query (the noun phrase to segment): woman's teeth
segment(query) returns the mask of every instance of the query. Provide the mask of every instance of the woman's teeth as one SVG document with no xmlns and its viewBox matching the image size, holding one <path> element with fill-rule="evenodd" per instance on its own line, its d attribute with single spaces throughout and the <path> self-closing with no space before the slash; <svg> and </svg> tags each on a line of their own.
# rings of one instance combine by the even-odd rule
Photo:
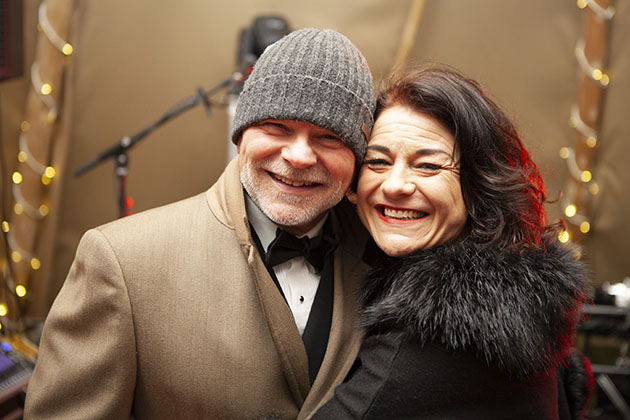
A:
<svg viewBox="0 0 630 420">
<path fill-rule="evenodd" d="M 383 215 L 386 217 L 398 219 L 409 220 L 418 219 L 424 217 L 427 213 L 423 212 L 408 210 L 396 210 L 388 208 L 383 208 Z"/>
</svg>

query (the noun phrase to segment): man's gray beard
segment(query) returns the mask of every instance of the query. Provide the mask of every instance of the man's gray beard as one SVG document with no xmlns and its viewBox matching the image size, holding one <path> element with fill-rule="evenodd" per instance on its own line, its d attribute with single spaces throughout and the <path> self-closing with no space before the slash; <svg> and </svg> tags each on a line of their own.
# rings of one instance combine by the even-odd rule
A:
<svg viewBox="0 0 630 420">
<path fill-rule="evenodd" d="M 317 203 L 311 203 L 312 197 L 306 198 L 291 194 L 286 194 L 276 190 L 271 191 L 257 187 L 254 176 L 255 170 L 250 160 L 248 160 L 240 172 L 241 183 L 257 207 L 271 220 L 275 223 L 282 226 L 301 226 L 314 220 L 341 201 L 343 197 L 342 182 L 337 182 L 335 190 Z M 274 163 L 266 165 L 261 161 L 258 166 L 270 169 L 293 179 L 300 180 L 308 180 L 325 178 L 328 183 L 330 179 L 329 173 L 323 174 L 319 168 L 311 172 L 301 171 L 291 171 L 290 176 L 282 170 L 280 165 Z M 283 208 L 284 205 L 299 206 L 299 210 Z"/>
</svg>

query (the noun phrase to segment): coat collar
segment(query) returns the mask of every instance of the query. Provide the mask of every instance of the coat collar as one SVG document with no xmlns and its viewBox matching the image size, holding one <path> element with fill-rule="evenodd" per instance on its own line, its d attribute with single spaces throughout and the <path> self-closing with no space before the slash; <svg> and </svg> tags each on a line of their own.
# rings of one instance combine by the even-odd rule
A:
<svg viewBox="0 0 630 420">
<path fill-rule="evenodd" d="M 546 237 L 542 249 L 511 252 L 491 246 L 482 246 L 466 240 L 456 245 L 440 246 L 404 257 L 387 259 L 369 274 L 362 289 L 362 302 L 365 307 L 363 325 L 372 332 L 402 329 L 426 342 L 437 342 L 455 350 L 473 351 L 482 359 L 517 376 L 521 376 L 557 367 L 565 357 L 571 345 L 575 325 L 581 313 L 581 306 L 587 296 L 588 280 L 582 264 L 575 259 L 572 251 L 552 238 Z"/>
</svg>

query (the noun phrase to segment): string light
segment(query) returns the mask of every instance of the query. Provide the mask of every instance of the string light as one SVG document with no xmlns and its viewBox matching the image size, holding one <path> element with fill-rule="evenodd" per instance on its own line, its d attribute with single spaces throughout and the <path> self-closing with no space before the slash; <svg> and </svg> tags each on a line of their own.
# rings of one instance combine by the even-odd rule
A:
<svg viewBox="0 0 630 420">
<path fill-rule="evenodd" d="M 15 209 L 16 214 L 26 213 L 29 217 L 36 220 L 40 220 L 47 215 L 47 206 L 42 212 L 42 206 L 46 206 L 46 203 L 41 203 L 36 207 L 30 204 L 25 198 L 19 185 L 14 184 L 12 189 L 14 198 L 16 202 Z M 18 212 L 17 208 L 18 204 L 20 206 L 19 213 Z"/>
<path fill-rule="evenodd" d="M 47 216 L 49 212 L 49 208 L 47 204 L 41 204 L 39 208 L 39 212 L 41 215 L 42 216 Z"/>
<path fill-rule="evenodd" d="M 597 183 L 593 182 L 589 185 L 588 191 L 593 195 L 595 195 L 599 194 L 600 190 L 599 186 Z"/>
<path fill-rule="evenodd" d="M 610 77 L 602 71 L 602 70 L 591 65 L 586 57 L 584 49 L 585 47 L 585 43 L 584 39 L 579 39 L 576 45 L 575 50 L 575 55 L 580 66 L 585 74 L 595 81 L 599 82 L 602 87 L 607 87 L 610 83 Z"/>
<path fill-rule="evenodd" d="M 586 124 L 582 119 L 579 112 L 577 105 L 573 105 L 571 109 L 571 115 L 569 121 L 569 126 L 575 129 L 586 138 L 597 138 L 597 134 L 596 130 Z"/>
<path fill-rule="evenodd" d="M 33 270 L 38 270 L 40 267 L 41 269 L 41 263 L 39 259 L 35 258 L 31 258 L 30 263 L 30 265 Z"/>
<path fill-rule="evenodd" d="M 40 91 L 42 95 L 50 95 L 52 92 L 52 86 L 48 83 L 43 83 L 40 88 Z"/>
<path fill-rule="evenodd" d="M 24 285 L 17 285 L 15 289 L 16 295 L 19 297 L 23 297 L 26 295 L 27 291 Z"/>
<path fill-rule="evenodd" d="M 21 183 L 23 179 L 23 177 L 21 173 L 17 171 L 15 171 L 12 175 L 12 180 L 15 185 L 16 183 L 16 185 Z"/>
<path fill-rule="evenodd" d="M 27 120 L 23 120 L 20 125 L 19 146 L 16 160 L 21 164 L 19 171 L 15 171 L 11 177 L 14 201 L 13 210 L 16 215 L 24 214 L 35 219 L 41 219 L 50 213 L 50 205 L 44 201 L 36 205 L 31 205 L 23 196 L 21 185 L 25 179 L 31 181 L 32 177 L 26 176 L 24 167 L 28 167 L 40 178 L 43 185 L 49 185 L 57 174 L 57 170 L 53 166 L 43 164 L 32 154 L 28 147 L 27 133 L 31 132 L 31 123 Z M 23 297 L 27 295 L 27 289 L 25 284 L 16 284 L 11 278 L 11 272 L 9 268 L 9 262 L 26 264 L 33 270 L 39 270 L 42 264 L 40 260 L 16 244 L 13 237 L 19 237 L 19 231 L 16 235 L 15 229 L 10 229 L 9 221 L 4 220 L 1 224 L 7 243 L 9 261 L 0 261 L 5 281 L 9 290 L 13 289 L 18 297 Z M 54 84 L 63 78 L 46 80 L 47 73 L 41 73 L 38 61 L 34 60 L 30 68 L 31 84 L 35 93 L 47 109 L 41 111 L 35 120 L 39 123 L 44 117 L 46 122 L 52 124 L 56 122 L 59 114 L 58 104 L 54 95 L 59 87 Z M 61 38 L 48 19 L 47 12 L 47 1 L 39 2 L 37 28 L 64 57 L 61 62 L 63 66 L 69 62 L 67 58 L 75 52 L 72 45 Z M 7 306 L 0 302 L 0 316 L 5 316 L 8 312 Z M 43 135 L 51 137 L 52 130 L 46 127 Z"/>
<path fill-rule="evenodd" d="M 67 56 L 71 55 L 73 52 L 73 46 L 66 42 L 62 48 L 62 53 Z"/>
<path fill-rule="evenodd" d="M 615 13 L 616 13 L 616 9 L 612 6 L 610 6 L 605 9 L 600 6 L 595 0 L 577 0 L 577 4 L 578 8 L 583 9 L 589 7 L 598 17 L 600 19 L 611 20 Z"/>
<path fill-rule="evenodd" d="M 585 234 L 589 232 L 590 230 L 590 223 L 587 221 L 585 221 L 581 223 L 579 227 L 580 231 Z"/>
<path fill-rule="evenodd" d="M 54 29 L 50 23 L 47 16 L 47 11 L 46 2 L 42 2 L 38 10 L 38 29 L 42 31 L 53 45 L 65 55 L 68 56 L 73 53 L 73 47 L 68 43 L 62 39 L 59 35 Z"/>
<path fill-rule="evenodd" d="M 592 173 L 587 170 L 581 170 L 577 164 L 574 150 L 572 148 L 564 147 L 560 149 L 560 155 L 562 158 L 567 160 L 567 166 L 572 177 L 578 181 L 585 183 L 591 182 L 592 178 Z"/>
<path fill-rule="evenodd" d="M 14 235 L 8 234 L 7 233 L 6 238 L 10 249 L 18 255 L 19 255 L 19 261 L 16 262 L 26 261 L 28 262 L 30 261 L 35 257 L 15 243 L 13 236 Z"/>
<path fill-rule="evenodd" d="M 571 204 L 572 205 L 568 205 L 565 209 L 565 212 L 566 216 L 571 218 L 572 217 L 576 215 L 577 211 L 577 209 L 575 205 Z"/>
<path fill-rule="evenodd" d="M 11 254 L 11 258 L 14 263 L 18 263 L 22 261 L 22 257 L 20 253 L 16 251 L 12 251 Z"/>
<path fill-rule="evenodd" d="M 558 236 L 558 240 L 562 243 L 566 243 L 569 241 L 570 237 L 570 236 L 569 232 L 565 230 L 565 231 L 560 232 L 560 233 Z"/>
<path fill-rule="evenodd" d="M 42 93 L 48 90 L 48 89 L 42 81 L 40 76 L 39 67 L 38 63 L 35 61 L 31 66 L 31 83 L 36 92 L 38 93 L 41 100 L 42 100 L 49 110 L 49 113 L 54 110 L 55 119 L 56 118 L 57 108 L 57 104 L 52 95 Z M 47 83 L 49 87 L 52 93 L 52 86 Z"/>
</svg>

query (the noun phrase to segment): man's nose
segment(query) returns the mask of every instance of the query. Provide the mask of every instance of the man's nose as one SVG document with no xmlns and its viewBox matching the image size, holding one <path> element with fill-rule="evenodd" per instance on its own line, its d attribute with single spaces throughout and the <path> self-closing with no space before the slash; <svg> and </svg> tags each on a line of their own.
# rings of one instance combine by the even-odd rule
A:
<svg viewBox="0 0 630 420">
<path fill-rule="evenodd" d="M 382 184 L 382 189 L 385 194 L 392 197 L 395 197 L 413 194 L 416 188 L 410 177 L 410 175 L 406 169 L 396 165 L 385 174 L 386 178 Z"/>
<path fill-rule="evenodd" d="M 281 154 L 282 158 L 289 162 L 293 166 L 297 168 L 305 168 L 317 164 L 317 155 L 310 138 L 307 134 L 300 133 L 296 133 L 287 143 L 283 148 Z"/>
</svg>

